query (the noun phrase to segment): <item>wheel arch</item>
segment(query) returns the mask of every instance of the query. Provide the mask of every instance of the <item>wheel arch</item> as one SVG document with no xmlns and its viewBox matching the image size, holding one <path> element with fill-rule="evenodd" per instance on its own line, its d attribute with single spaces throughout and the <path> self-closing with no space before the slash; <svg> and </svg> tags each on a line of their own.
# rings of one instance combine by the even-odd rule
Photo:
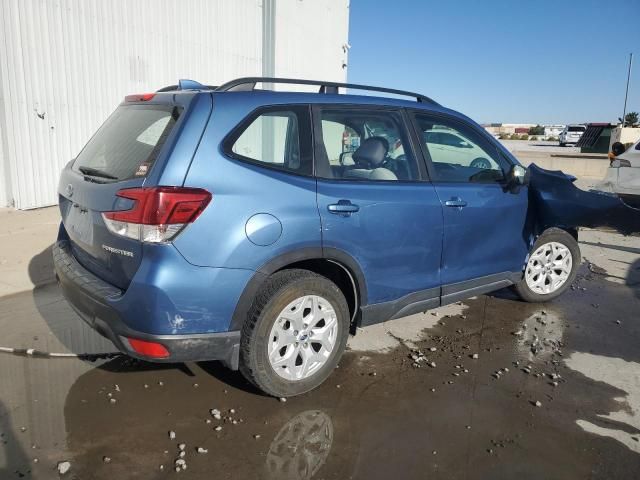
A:
<svg viewBox="0 0 640 480">
<path fill-rule="evenodd" d="M 287 252 L 272 259 L 257 270 L 245 287 L 238 301 L 229 326 L 229 330 L 240 330 L 245 321 L 254 299 L 262 286 L 269 276 L 279 271 L 294 268 L 308 270 L 328 278 L 335 283 L 345 296 L 350 311 L 352 324 L 356 320 L 361 306 L 366 305 L 367 299 L 367 293 L 365 277 L 357 261 L 345 252 L 337 249 L 329 248 L 310 247 Z"/>
</svg>

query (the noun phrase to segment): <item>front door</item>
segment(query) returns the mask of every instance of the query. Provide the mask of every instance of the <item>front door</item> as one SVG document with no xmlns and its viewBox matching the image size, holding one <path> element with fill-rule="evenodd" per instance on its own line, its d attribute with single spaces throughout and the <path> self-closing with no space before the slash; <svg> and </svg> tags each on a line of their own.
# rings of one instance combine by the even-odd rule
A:
<svg viewBox="0 0 640 480">
<path fill-rule="evenodd" d="M 378 107 L 333 106 L 315 107 L 314 116 L 316 151 L 317 198 L 322 227 L 322 243 L 327 257 L 338 251 L 348 255 L 359 265 L 366 280 L 367 298 L 363 300 L 363 305 L 395 302 L 388 311 L 431 300 L 430 307 L 439 302 L 440 268 L 442 241 L 442 208 L 433 185 L 425 180 L 425 165 L 418 162 L 410 143 L 405 116 L 401 110 Z"/>
<path fill-rule="evenodd" d="M 429 172 L 434 186 L 443 207 L 444 234 L 441 279 L 443 286 L 443 303 L 468 295 L 476 290 L 488 290 L 505 285 L 521 271 L 528 251 L 529 237 L 526 225 L 528 202 L 528 192 L 526 186 L 516 191 L 506 188 L 505 180 L 512 163 L 475 127 L 467 122 L 446 116 L 417 113 L 413 115 L 417 134 L 427 160 Z"/>
</svg>

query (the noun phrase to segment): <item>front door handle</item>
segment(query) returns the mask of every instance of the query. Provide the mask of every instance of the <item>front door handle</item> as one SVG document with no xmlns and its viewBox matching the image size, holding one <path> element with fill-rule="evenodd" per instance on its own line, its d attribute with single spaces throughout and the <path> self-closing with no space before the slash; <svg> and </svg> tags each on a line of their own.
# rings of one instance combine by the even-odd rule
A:
<svg viewBox="0 0 640 480">
<path fill-rule="evenodd" d="M 461 208 L 467 206 L 467 202 L 463 200 L 459 197 L 452 197 L 451 199 L 446 201 L 445 205 L 449 207 L 456 207 Z"/>
<path fill-rule="evenodd" d="M 351 203 L 349 200 L 339 200 L 337 203 L 328 205 L 328 211 L 335 214 L 348 215 L 359 211 L 359 206 Z"/>
</svg>

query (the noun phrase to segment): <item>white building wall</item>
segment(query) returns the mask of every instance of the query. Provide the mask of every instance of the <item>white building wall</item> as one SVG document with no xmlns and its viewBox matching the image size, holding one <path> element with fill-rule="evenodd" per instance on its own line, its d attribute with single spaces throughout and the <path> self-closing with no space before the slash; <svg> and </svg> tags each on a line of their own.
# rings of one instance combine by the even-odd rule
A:
<svg viewBox="0 0 640 480">
<path fill-rule="evenodd" d="M 347 82 L 347 57 L 349 9 L 349 0 L 277 0 L 276 9 L 275 68 L 277 76 L 341 82 Z M 317 87 L 300 87 L 299 90 L 313 90 L 317 91 Z"/>
<path fill-rule="evenodd" d="M 21 209 L 40 207 L 57 203 L 56 190 L 59 172 L 67 162 L 76 156 L 85 143 L 126 94 L 152 91 L 177 82 L 178 78 L 190 78 L 208 84 L 217 84 L 241 76 L 258 76 L 262 74 L 262 46 L 263 3 L 275 3 L 275 75 L 344 80 L 347 72 L 342 68 L 342 45 L 347 42 L 348 22 L 348 0 L 1 0 L 0 5 L 0 182 L 0 205 L 12 204 Z"/>
</svg>

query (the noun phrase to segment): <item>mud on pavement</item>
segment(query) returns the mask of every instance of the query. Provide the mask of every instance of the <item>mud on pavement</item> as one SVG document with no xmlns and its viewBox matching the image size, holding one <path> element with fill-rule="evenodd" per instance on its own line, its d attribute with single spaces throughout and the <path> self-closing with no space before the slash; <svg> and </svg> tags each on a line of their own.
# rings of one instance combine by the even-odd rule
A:
<svg viewBox="0 0 640 480">
<path fill-rule="evenodd" d="M 595 267 L 583 266 L 576 282 L 566 295 L 544 306 L 519 302 L 506 290 L 457 305 L 358 332 L 339 367 L 322 388 L 285 402 L 261 395 L 239 376 L 215 363 L 162 366 L 121 357 L 89 365 L 78 360 L 0 357 L 29 377 L 20 404 L 5 405 L 0 414 L 0 478 L 58 478 L 57 462 L 68 461 L 71 469 L 60 478 L 94 479 L 131 478 L 327 479 L 370 478 L 638 478 L 640 474 L 640 298 L 637 285 L 620 286 L 604 280 Z M 56 362 L 57 375 L 73 375 L 64 368 L 82 372 L 62 397 L 49 394 L 57 379 L 43 375 L 45 362 Z M 59 415 L 64 432 L 43 432 L 51 423 L 44 415 Z M 0 401 L 10 388 L 3 375 Z M 16 418 L 28 418 L 25 425 L 15 424 Z"/>
</svg>

